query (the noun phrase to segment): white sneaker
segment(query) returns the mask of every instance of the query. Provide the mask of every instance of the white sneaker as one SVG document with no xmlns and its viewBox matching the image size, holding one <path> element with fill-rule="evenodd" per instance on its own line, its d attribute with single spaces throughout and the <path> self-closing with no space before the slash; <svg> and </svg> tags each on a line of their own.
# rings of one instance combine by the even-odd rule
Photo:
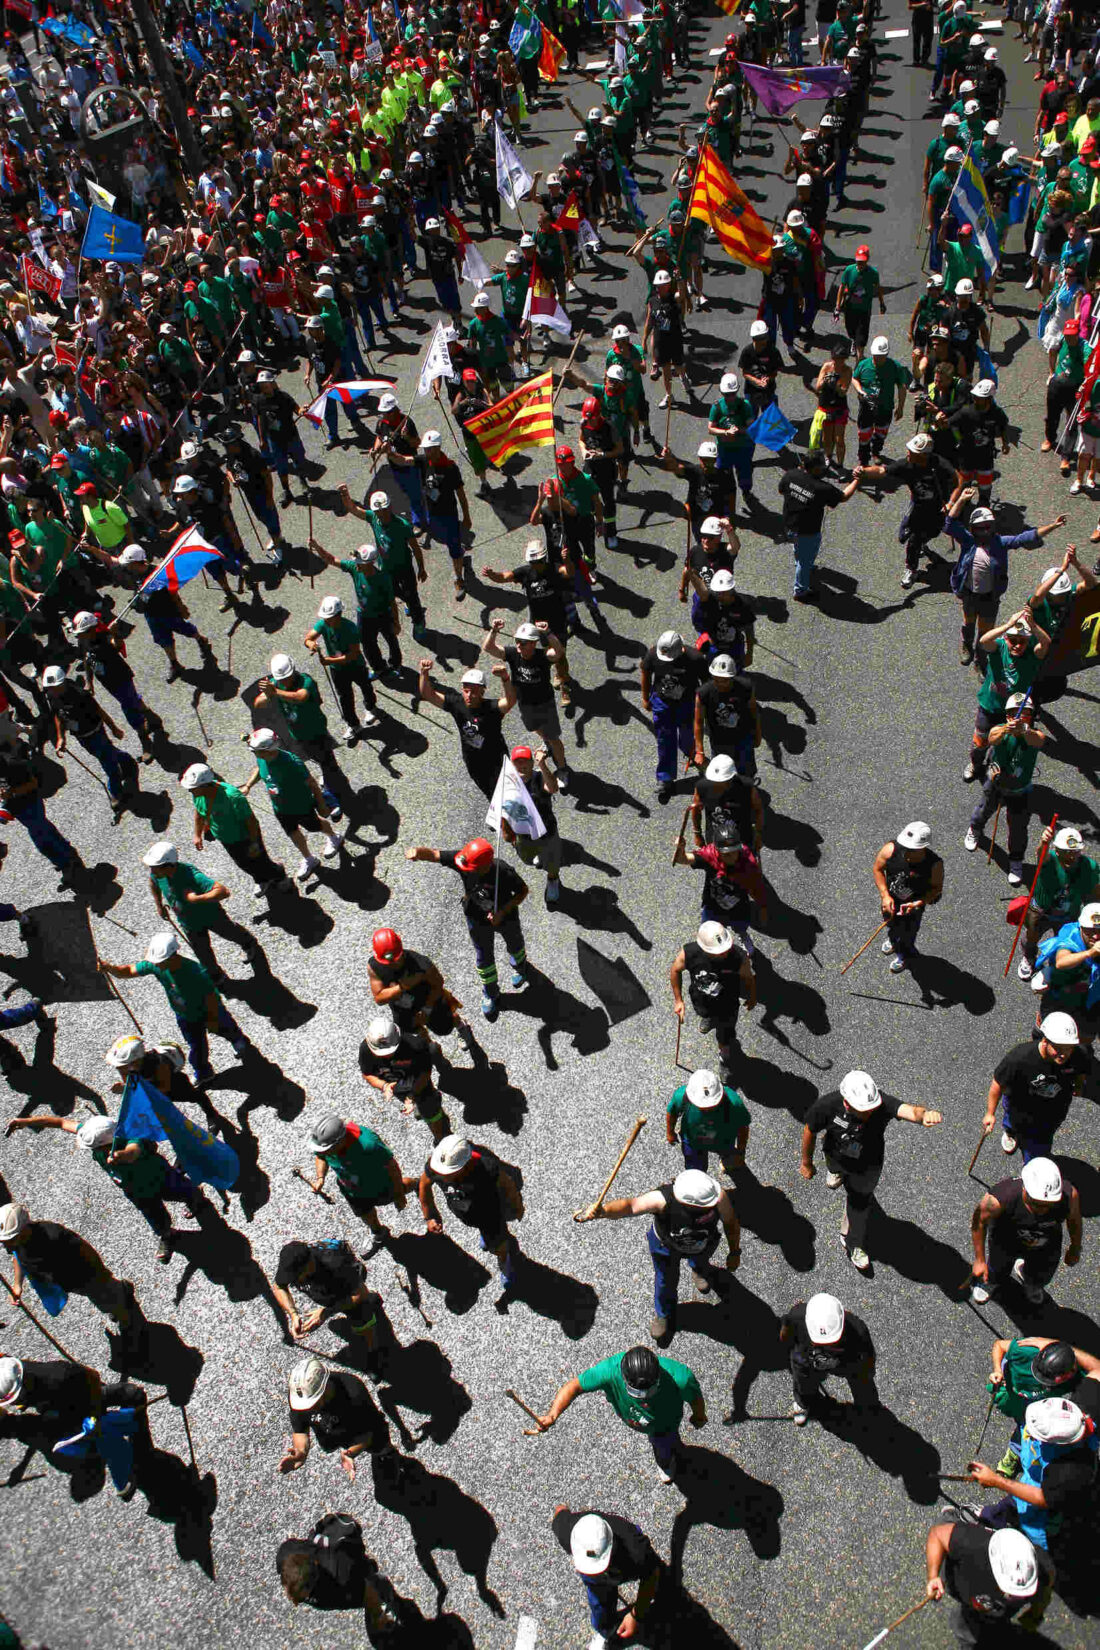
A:
<svg viewBox="0 0 1100 1650">
<path fill-rule="evenodd" d="M 708 310 L 710 306 L 707 297 L 701 293 L 696 296 L 696 301 L 698 309 L 702 311 Z"/>
<path fill-rule="evenodd" d="M 883 954 L 890 955 L 894 949 L 893 942 L 889 937 L 881 943 L 881 950 Z"/>
<path fill-rule="evenodd" d="M 836 1189 L 842 1185 L 842 1175 L 831 1171 L 826 1174 L 826 1186 L 830 1189 Z"/>
<path fill-rule="evenodd" d="M 1011 1155 L 1017 1150 L 1017 1140 L 1006 1131 L 1003 1131 L 1001 1137 L 1001 1148 L 1004 1153 Z"/>
<path fill-rule="evenodd" d="M 295 873 L 295 879 L 302 882 L 319 866 L 319 860 L 311 854 L 301 860 Z"/>
<path fill-rule="evenodd" d="M 596 1631 L 591 1638 L 588 1645 L 588 1650 L 607 1650 L 607 1647 L 611 1644 L 611 1640 L 600 1633 Z"/>
<path fill-rule="evenodd" d="M 915 580 L 915 572 L 907 567 L 900 581 L 903 588 L 908 588 L 912 586 Z"/>
<path fill-rule="evenodd" d="M 975 851 L 979 844 L 979 839 L 972 827 L 969 827 L 964 840 L 964 845 L 967 851 Z"/>
<path fill-rule="evenodd" d="M 340 730 L 339 736 L 342 742 L 348 743 L 354 738 L 355 729 L 349 724 L 345 722 L 342 726 Z"/>
<path fill-rule="evenodd" d="M 379 725 L 380 719 L 376 713 L 368 708 L 364 708 L 361 714 L 361 721 L 360 726 L 364 729 L 369 729 Z"/>
<path fill-rule="evenodd" d="M 809 1417 L 807 1410 L 802 1406 L 796 1402 L 792 1407 L 791 1412 L 792 1417 L 796 1426 L 803 1427 L 807 1425 Z"/>
<path fill-rule="evenodd" d="M 669 408 L 671 397 L 667 394 L 661 398 L 658 404 L 660 409 L 665 409 Z"/>
<path fill-rule="evenodd" d="M 978 1305 L 987 1304 L 991 1297 L 990 1291 L 985 1285 L 978 1283 L 973 1283 L 970 1288 L 970 1298 L 972 1302 Z"/>
<path fill-rule="evenodd" d="M 322 849 L 322 857 L 326 859 L 331 859 L 337 856 L 340 851 L 341 845 L 343 841 L 344 833 L 340 832 L 335 834 L 332 838 L 326 839 L 325 845 Z"/>
<path fill-rule="evenodd" d="M 1022 956 L 1018 965 L 1017 973 L 1020 980 L 1025 982 L 1031 979 L 1034 972 L 1033 964 L 1024 956 Z"/>
<path fill-rule="evenodd" d="M 657 1477 L 661 1483 L 667 1485 L 672 1483 L 672 1475 L 668 1473 L 664 1468 L 657 1467 Z"/>
<path fill-rule="evenodd" d="M 576 282 L 571 280 L 567 284 L 566 290 L 568 294 L 573 293 L 577 293 L 579 289 L 578 288 Z"/>
<path fill-rule="evenodd" d="M 1069 491 L 1071 495 L 1076 495 L 1080 493 L 1082 489 L 1082 484 L 1076 477 L 1070 485 Z"/>
<path fill-rule="evenodd" d="M 1022 1257 L 1014 1262 L 1012 1269 L 1012 1276 L 1020 1285 L 1029 1304 L 1039 1306 L 1045 1298 L 1046 1290 L 1040 1285 L 1028 1283 L 1024 1275 L 1024 1261 Z"/>
<path fill-rule="evenodd" d="M 964 768 L 962 775 L 964 782 L 970 782 L 976 777 L 977 771 L 973 759 L 969 760 Z"/>
<path fill-rule="evenodd" d="M 1024 290 L 1029 291 L 1034 289 L 1037 283 L 1035 275 L 1030 275 L 1025 283 Z"/>
<path fill-rule="evenodd" d="M 849 1253 L 849 1257 L 854 1267 L 862 1272 L 868 1270 L 870 1266 L 870 1258 L 866 1251 L 858 1247 L 853 1247 Z"/>
<path fill-rule="evenodd" d="M 1010 867 L 1007 877 L 1008 884 L 1012 886 L 1017 886 L 1021 884 L 1023 880 L 1021 868 L 1015 865 Z"/>
</svg>

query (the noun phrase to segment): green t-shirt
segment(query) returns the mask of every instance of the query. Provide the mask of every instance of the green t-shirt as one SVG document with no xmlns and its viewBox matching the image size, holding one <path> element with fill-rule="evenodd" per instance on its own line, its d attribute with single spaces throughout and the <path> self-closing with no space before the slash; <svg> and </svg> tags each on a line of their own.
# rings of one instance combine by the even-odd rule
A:
<svg viewBox="0 0 1100 1650">
<path fill-rule="evenodd" d="M 944 257 L 944 291 L 953 293 L 958 282 L 966 277 L 976 281 L 984 270 L 984 262 L 978 249 L 972 245 L 968 246 L 961 242 L 948 240 L 943 249 Z"/>
<path fill-rule="evenodd" d="M 356 1124 L 358 1139 L 354 1138 L 340 1154 L 330 1153 L 320 1154 L 342 1185 L 348 1186 L 355 1194 L 368 1199 L 377 1199 L 386 1194 L 391 1188 L 388 1166 L 394 1154 L 375 1133 L 364 1125 Z"/>
<path fill-rule="evenodd" d="M 599 487 L 585 472 L 577 470 L 569 479 L 562 478 L 562 490 L 564 498 L 576 508 L 580 517 L 592 516 L 595 501 L 599 495 Z"/>
<path fill-rule="evenodd" d="M 394 598 L 392 582 L 383 568 L 369 574 L 364 571 L 364 564 L 353 558 L 344 558 L 337 564 L 352 577 L 360 612 L 371 618 L 383 617 L 389 610 Z"/>
<path fill-rule="evenodd" d="M 275 814 L 302 815 L 309 813 L 315 806 L 315 798 L 309 783 L 309 775 L 305 763 L 290 751 L 256 752 L 257 768 L 270 797 Z"/>
<path fill-rule="evenodd" d="M 484 317 L 475 316 L 468 328 L 469 343 L 477 353 L 479 365 L 482 369 L 490 371 L 507 365 L 509 358 L 509 327 L 506 321 L 500 317 L 490 313 Z"/>
<path fill-rule="evenodd" d="M 414 530 L 409 520 L 391 511 L 388 521 L 383 521 L 376 512 L 368 508 L 365 514 L 365 520 L 372 530 L 376 545 L 379 550 L 384 574 L 392 581 L 394 577 L 411 571 L 413 566 L 412 542 L 414 537 Z"/>
<path fill-rule="evenodd" d="M 313 627 L 313 633 L 319 637 L 322 651 L 329 658 L 346 654 L 359 644 L 358 627 L 349 619 L 339 616 L 332 619 L 320 621 Z M 337 677 L 341 672 L 353 668 L 357 661 L 353 659 L 348 663 L 327 665 L 328 669 Z"/>
<path fill-rule="evenodd" d="M 117 1132 L 110 1144 L 92 1152 L 92 1157 L 125 1194 L 140 1200 L 157 1197 L 162 1193 L 168 1166 L 150 1141 L 138 1142 L 141 1147 L 140 1155 L 134 1161 L 109 1164 L 107 1160 L 110 1151 L 128 1144 Z"/>
<path fill-rule="evenodd" d="M 897 390 L 907 384 L 908 374 L 897 361 L 890 357 L 875 357 L 868 355 L 853 368 L 853 377 L 869 397 L 873 406 L 888 416 L 892 414 Z"/>
<path fill-rule="evenodd" d="M 1066 378 L 1075 389 L 1081 386 L 1085 374 L 1085 361 L 1083 345 L 1080 338 L 1064 338 L 1060 345 L 1055 364 L 1056 375 Z"/>
<path fill-rule="evenodd" d="M 143 959 L 135 965 L 135 973 L 138 977 L 154 975 L 165 990 L 170 1006 L 179 1019 L 189 1023 L 205 1022 L 207 1014 L 207 1000 L 215 988 L 208 974 L 199 962 L 185 957 L 178 957 L 176 969 L 170 970 L 166 965 L 153 963 Z"/>
<path fill-rule="evenodd" d="M 191 865 L 180 861 L 176 866 L 155 869 L 151 875 L 163 902 L 171 908 L 180 926 L 189 931 L 205 931 L 216 918 L 220 902 L 190 903 L 187 896 L 191 894 L 207 894 L 215 887 L 215 881 Z"/>
<path fill-rule="evenodd" d="M 1028 651 L 1017 657 L 1012 656 L 1004 636 L 998 638 L 995 648 L 987 655 L 986 674 L 978 690 L 977 701 L 982 710 L 992 713 L 1003 712 L 1007 698 L 1016 692 L 1026 692 L 1036 678 L 1041 662 L 1036 656 L 1034 642 L 1030 643 Z"/>
<path fill-rule="evenodd" d="M 643 1401 L 631 1396 L 621 1375 L 622 1353 L 600 1362 L 579 1374 L 578 1381 L 582 1392 L 603 1392 L 619 1416 L 629 1426 L 648 1435 L 670 1434 L 679 1430 L 684 1406 L 701 1401 L 702 1394 L 695 1376 L 686 1365 L 664 1357 L 658 1359 L 661 1372 L 656 1390 Z"/>
<path fill-rule="evenodd" d="M 499 287 L 501 294 L 503 316 L 514 325 L 521 323 L 529 281 L 526 277 L 516 278 L 502 272 L 490 276 L 485 285 Z"/>
<path fill-rule="evenodd" d="M 279 697 L 279 706 L 285 720 L 295 737 L 304 742 L 310 742 L 322 738 L 327 731 L 327 724 L 317 683 L 307 672 L 298 672 L 297 690 L 305 690 L 306 697 L 300 701 Z"/>
<path fill-rule="evenodd" d="M 714 1107 L 700 1108 L 687 1099 L 686 1085 L 681 1085 L 673 1094 L 667 1104 L 667 1114 L 673 1121 L 680 1120 L 681 1136 L 684 1143 L 699 1150 L 729 1151 L 735 1147 L 739 1132 L 750 1125 L 750 1114 L 739 1093 L 728 1085 L 724 1085 L 723 1099 Z"/>
<path fill-rule="evenodd" d="M 932 176 L 929 184 L 928 193 L 929 200 L 937 207 L 944 207 L 954 188 L 957 174 L 953 175 L 942 168 Z"/>
<path fill-rule="evenodd" d="M 847 290 L 846 304 L 855 309 L 870 311 L 879 282 L 878 271 L 868 263 L 864 264 L 852 263 L 845 268 L 841 277 L 841 286 Z"/>
<path fill-rule="evenodd" d="M 1039 753 L 1039 747 L 1030 745 L 1023 738 L 1009 734 L 989 749 L 987 771 L 991 772 L 995 769 L 999 771 L 998 786 L 1001 791 L 1019 793 L 1027 790 L 1033 781 L 1034 771 Z"/>
<path fill-rule="evenodd" d="M 27 542 L 43 555 L 43 564 L 39 575 L 44 586 L 48 586 L 63 563 L 70 566 L 76 562 L 76 553 L 71 547 L 72 543 L 71 536 L 61 524 L 49 517 L 41 522 L 28 521 L 23 529 Z"/>
<path fill-rule="evenodd" d="M 723 395 L 711 406 L 708 417 L 708 424 L 724 427 L 718 438 L 719 447 L 727 449 L 743 448 L 752 444 L 746 429 L 753 419 L 752 409 L 747 399 L 739 395 Z M 729 429 L 731 425 L 739 426 L 737 430 Z"/>
<path fill-rule="evenodd" d="M 194 794 L 193 800 L 196 811 L 200 817 L 207 821 L 209 835 L 215 840 L 228 844 L 240 843 L 249 836 L 249 822 L 252 817 L 252 810 L 247 798 L 238 788 L 223 782 L 217 782 L 213 795 L 208 798 Z"/>
<path fill-rule="evenodd" d="M 1061 918 L 1076 919 L 1082 907 L 1092 899 L 1093 891 L 1100 882 L 1100 864 L 1082 853 L 1074 864 L 1068 867 L 1063 864 L 1056 853 L 1051 850 L 1044 860 L 1035 889 L 1034 904 L 1038 910 Z"/>
</svg>

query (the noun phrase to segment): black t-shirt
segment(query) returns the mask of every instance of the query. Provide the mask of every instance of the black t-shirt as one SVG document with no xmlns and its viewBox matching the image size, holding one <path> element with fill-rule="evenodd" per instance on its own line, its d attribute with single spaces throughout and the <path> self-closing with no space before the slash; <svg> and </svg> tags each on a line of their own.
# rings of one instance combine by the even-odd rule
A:
<svg viewBox="0 0 1100 1650">
<path fill-rule="evenodd" d="M 955 304 L 948 315 L 947 322 L 953 348 L 966 358 L 972 358 L 976 352 L 981 329 L 985 321 L 985 312 L 981 307 L 971 302 L 965 311 Z"/>
<path fill-rule="evenodd" d="M 891 461 L 884 465 L 884 479 L 909 487 L 913 509 L 922 514 L 941 513 L 955 485 L 955 470 L 949 461 L 932 452 L 927 458 L 927 463 L 922 465 Z"/>
<path fill-rule="evenodd" d="M 712 595 L 699 603 L 698 622 L 719 652 L 728 652 L 738 659 L 743 656 L 746 636 L 754 633 L 755 613 L 751 601 L 735 591 L 728 602 L 723 603 Z"/>
<path fill-rule="evenodd" d="M 693 525 L 697 528 L 708 516 L 728 517 L 736 485 L 732 471 L 685 464 L 683 468 L 687 476 L 687 500 Z"/>
<path fill-rule="evenodd" d="M 794 1361 L 823 1375 L 848 1371 L 874 1357 L 874 1345 L 866 1324 L 854 1313 L 846 1311 L 843 1331 L 837 1341 L 820 1345 L 811 1340 L 806 1325 L 806 1304 L 798 1303 L 784 1315 L 781 1327 L 789 1332 L 793 1340 L 791 1356 Z"/>
<path fill-rule="evenodd" d="M 364 1440 L 370 1441 L 370 1448 L 378 1447 L 387 1437 L 384 1421 L 365 1384 L 356 1376 L 344 1371 L 331 1370 L 322 1402 L 310 1410 L 288 1409 L 290 1429 L 294 1434 L 312 1430 L 320 1447 L 327 1452 L 348 1447 Z"/>
<path fill-rule="evenodd" d="M 402 1015 L 410 1017 L 425 1005 L 430 989 L 428 981 L 415 978 L 431 968 L 430 961 L 426 955 L 405 949 L 398 963 L 391 965 L 380 963 L 372 954 L 368 959 L 368 969 L 371 976 L 379 981 L 384 988 L 399 984 L 402 988 L 402 996 L 388 1000 L 384 1007 L 394 1014 L 395 1019 Z M 406 980 L 414 979 L 414 983 L 406 985 Z"/>
<path fill-rule="evenodd" d="M 260 453 L 243 442 L 239 447 L 226 453 L 226 469 L 238 485 L 242 487 L 251 495 L 263 496 L 266 490 L 265 480 L 269 467 Z"/>
<path fill-rule="evenodd" d="M 333 1549 L 305 1539 L 291 1538 L 281 1543 L 276 1553 L 276 1569 L 280 1575 L 283 1560 L 298 1554 L 308 1555 L 313 1560 L 313 1587 L 306 1602 L 309 1606 L 322 1610 L 362 1609 L 367 1570 L 365 1556 L 358 1556 L 344 1545 Z"/>
<path fill-rule="evenodd" d="M 542 705 L 553 699 L 550 670 L 550 662 L 547 656 L 544 643 L 540 640 L 530 658 L 524 659 L 515 645 L 506 646 L 504 650 L 518 702 L 522 705 Z"/>
<path fill-rule="evenodd" d="M 133 679 L 133 671 L 118 649 L 107 636 L 93 635 L 88 644 L 81 649 L 80 660 L 86 668 L 89 677 L 101 682 L 112 691 Z"/>
<path fill-rule="evenodd" d="M 92 1412 L 92 1371 L 82 1365 L 55 1360 L 43 1361 L 22 1359 L 23 1380 L 19 1403 L 23 1407 L 34 1408 L 41 1414 L 55 1417 L 75 1427 Z"/>
<path fill-rule="evenodd" d="M 445 1198 L 448 1208 L 461 1223 L 488 1232 L 497 1233 L 504 1226 L 504 1214 L 498 1181 L 501 1165 L 495 1155 L 486 1147 L 472 1143 L 471 1168 L 460 1178 L 439 1174 L 431 1167 L 430 1158 L 425 1168 L 429 1178 Z"/>
<path fill-rule="evenodd" d="M 404 1096 L 411 1094 L 422 1075 L 431 1071 L 432 1051 L 430 1042 L 413 1032 L 404 1032 L 396 1050 L 391 1053 L 377 1053 L 371 1049 L 366 1039 L 361 1042 L 359 1053 L 359 1068 L 364 1077 L 374 1077 L 384 1082 L 394 1084 L 395 1095 Z"/>
<path fill-rule="evenodd" d="M 822 477 L 813 475 L 800 467 L 786 472 L 779 478 L 778 489 L 783 499 L 783 529 L 789 537 L 818 533 L 821 529 L 825 510 L 843 502 L 843 493 L 839 487 Z"/>
<path fill-rule="evenodd" d="M 884 1093 L 881 1097 L 881 1104 L 867 1113 L 847 1109 L 839 1090 L 833 1090 L 811 1104 L 804 1117 L 804 1123 L 815 1135 L 824 1132 L 824 1149 L 827 1160 L 837 1162 L 843 1168 L 860 1172 L 881 1165 L 884 1158 L 884 1143 L 886 1128 L 897 1115 L 900 1103 L 897 1099 Z"/>
<path fill-rule="evenodd" d="M 750 373 L 755 377 L 766 377 L 774 381 L 782 369 L 782 361 L 776 346 L 768 340 L 762 349 L 757 349 L 751 340 L 742 350 L 737 364 L 743 379 Z M 772 394 L 774 390 L 762 391 L 746 380 L 745 391 L 747 398 L 756 405 L 765 394 Z"/>
<path fill-rule="evenodd" d="M 733 825 L 744 843 L 751 844 L 754 825 L 752 809 L 752 783 L 740 775 L 736 775 L 732 781 L 722 784 L 701 777 L 696 783 L 695 793 L 703 809 L 705 838 L 710 841 L 717 825 Z"/>
<path fill-rule="evenodd" d="M 546 622 L 553 633 L 558 634 L 565 628 L 565 582 L 548 558 L 534 563 L 521 565 L 514 570 L 514 580 L 524 593 L 532 622 Z"/>
<path fill-rule="evenodd" d="M 958 458 L 961 469 L 984 470 L 993 468 L 996 445 L 1007 425 L 1007 417 L 1001 408 L 969 400 L 949 417 L 949 424 L 958 438 Z"/>
<path fill-rule="evenodd" d="M 656 647 L 647 650 L 643 660 L 643 668 L 649 680 L 651 692 L 668 704 L 676 704 L 693 697 L 705 675 L 705 664 L 698 649 L 684 647 L 674 659 L 666 661 L 659 658 Z"/>
<path fill-rule="evenodd" d="M 713 955 L 703 950 L 697 941 L 689 941 L 683 948 L 686 970 L 689 977 L 688 994 L 694 1010 L 701 1018 L 734 1017 L 738 1011 L 741 991 L 740 973 L 746 954 L 736 940 L 730 950 L 722 955 Z"/>
<path fill-rule="evenodd" d="M 1019 1255 L 1035 1250 L 1060 1246 L 1063 1227 L 1069 1214 L 1072 1185 L 1063 1177 L 1063 1194 L 1057 1203 L 1036 1204 L 1030 1208 L 1024 1199 L 1022 1179 L 1006 1178 L 993 1187 L 991 1195 L 1001 1207 L 1001 1212 L 990 1228 L 990 1241 Z"/>
<path fill-rule="evenodd" d="M 78 1234 L 55 1222 L 35 1220 L 29 1227 L 15 1252 L 24 1270 L 33 1278 L 54 1284 L 67 1291 L 81 1291 L 93 1278 L 94 1266 L 87 1257 L 88 1245 Z"/>
<path fill-rule="evenodd" d="M 638 1526 L 624 1518 L 595 1509 L 572 1512 L 567 1509 L 556 1514 L 552 1522 L 552 1532 L 562 1548 L 569 1554 L 572 1531 L 581 1518 L 594 1512 L 608 1524 L 612 1532 L 612 1546 L 610 1562 L 598 1579 L 601 1583 L 618 1587 L 644 1580 L 661 1563 L 653 1546 Z"/>
<path fill-rule="evenodd" d="M 495 699 L 485 696 L 477 707 L 467 707 L 460 691 L 453 688 L 444 688 L 441 694 L 444 709 L 453 719 L 458 729 L 463 756 L 469 763 L 490 768 L 499 767 L 507 751 L 502 731 L 502 718 Z"/>
<path fill-rule="evenodd" d="M 713 754 L 729 754 L 737 743 L 749 731 L 752 688 L 748 678 L 742 675 L 733 678 L 728 692 L 720 690 L 726 686 L 725 680 L 721 684 L 715 679 L 710 679 L 698 690 L 698 698 L 702 705 L 705 725 Z"/>
<path fill-rule="evenodd" d="M 1010 1049 L 994 1070 L 994 1077 L 1004 1092 L 1006 1103 L 1010 1109 L 1012 1125 L 1025 1134 L 1043 1138 L 1053 1134 L 1064 1123 L 1072 1101 L 1075 1083 L 1090 1073 L 1091 1059 L 1082 1049 L 1076 1048 L 1063 1066 L 1043 1058 L 1038 1044 L 1029 1040 Z"/>
<path fill-rule="evenodd" d="M 462 487 L 462 477 L 457 465 L 447 458 L 440 462 L 425 464 L 422 474 L 424 496 L 431 514 L 442 517 L 457 517 L 459 512 L 458 494 Z"/>
<path fill-rule="evenodd" d="M 257 399 L 257 410 L 265 440 L 271 440 L 283 448 L 293 439 L 297 408 L 291 396 L 277 386 L 263 392 Z"/>
<path fill-rule="evenodd" d="M 478 875 L 461 869 L 456 862 L 456 852 L 442 851 L 439 858 L 440 865 L 453 870 L 461 877 L 463 886 L 462 904 L 464 912 L 475 919 L 483 920 L 492 911 L 502 909 L 521 893 L 524 886 L 516 872 L 508 865 L 502 862 L 498 867 L 494 864 L 487 875 Z M 496 900 L 494 905 L 494 889 L 496 889 Z"/>
<path fill-rule="evenodd" d="M 66 682 L 56 694 L 50 696 L 48 702 L 64 727 L 70 730 L 78 737 L 92 734 L 102 726 L 101 713 L 90 693 L 70 680 Z"/>
<path fill-rule="evenodd" d="M 428 235 L 421 242 L 429 275 L 434 282 L 444 281 L 454 276 L 457 254 L 453 241 L 441 235 L 434 236 Z"/>
<path fill-rule="evenodd" d="M 713 549 L 708 549 L 702 542 L 692 545 L 687 556 L 688 567 L 708 589 L 715 572 L 721 569 L 732 572 L 734 568 L 734 555 L 724 540 L 713 542 Z"/>
<path fill-rule="evenodd" d="M 676 1198 L 673 1183 L 666 1183 L 657 1188 L 665 1200 L 665 1207 L 653 1215 L 654 1228 L 665 1247 L 678 1254 L 698 1256 L 711 1253 L 717 1244 L 720 1233 L 720 1215 L 717 1205 L 707 1208 L 684 1203 Z"/>
<path fill-rule="evenodd" d="M 282 1249 L 274 1281 L 277 1287 L 297 1289 L 320 1306 L 333 1308 L 346 1301 L 361 1287 L 363 1275 L 361 1266 L 344 1240 L 306 1245 L 309 1257 L 314 1263 L 313 1271 L 305 1278 L 300 1278 L 300 1262 L 291 1263 L 301 1246 L 297 1243 L 287 1244 Z"/>
<path fill-rule="evenodd" d="M 989 1545 L 994 1532 L 981 1526 L 959 1523 L 952 1527 L 943 1573 L 944 1586 L 952 1596 L 988 1622 L 1007 1621 L 1031 1604 L 1034 1598 L 1011 1598 L 1002 1592 L 995 1579 L 989 1560 Z M 1053 1573 L 1053 1567 L 1046 1553 L 1036 1547 L 1039 1576 L 1038 1592 L 1042 1592 Z"/>
<path fill-rule="evenodd" d="M 1050 1521 L 1083 1518 L 1091 1510 L 1097 1471 L 1097 1455 L 1090 1447 L 1084 1446 L 1047 1465 L 1043 1473 L 1041 1485 Z"/>
</svg>

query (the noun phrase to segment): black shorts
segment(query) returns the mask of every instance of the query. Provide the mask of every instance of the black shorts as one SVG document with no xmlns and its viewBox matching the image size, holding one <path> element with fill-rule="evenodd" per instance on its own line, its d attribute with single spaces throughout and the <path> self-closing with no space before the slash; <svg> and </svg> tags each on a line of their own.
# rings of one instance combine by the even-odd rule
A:
<svg viewBox="0 0 1100 1650">
<path fill-rule="evenodd" d="M 275 817 L 278 823 L 288 837 L 292 837 L 296 829 L 301 829 L 305 831 L 319 832 L 322 828 L 315 807 L 306 812 L 297 814 L 283 813 L 276 813 Z"/>
<path fill-rule="evenodd" d="M 655 359 L 658 365 L 682 366 L 684 361 L 684 343 L 682 333 L 657 333 L 655 341 Z"/>
</svg>

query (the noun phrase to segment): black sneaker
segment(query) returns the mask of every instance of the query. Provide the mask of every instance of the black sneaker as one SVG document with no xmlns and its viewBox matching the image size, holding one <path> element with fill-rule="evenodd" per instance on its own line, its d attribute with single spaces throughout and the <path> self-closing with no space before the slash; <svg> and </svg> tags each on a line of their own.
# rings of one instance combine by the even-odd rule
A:
<svg viewBox="0 0 1100 1650">
<path fill-rule="evenodd" d="M 658 803 L 663 805 L 668 803 L 673 793 L 673 788 L 671 783 L 664 783 L 659 786 L 657 790 L 657 799 Z"/>
</svg>

